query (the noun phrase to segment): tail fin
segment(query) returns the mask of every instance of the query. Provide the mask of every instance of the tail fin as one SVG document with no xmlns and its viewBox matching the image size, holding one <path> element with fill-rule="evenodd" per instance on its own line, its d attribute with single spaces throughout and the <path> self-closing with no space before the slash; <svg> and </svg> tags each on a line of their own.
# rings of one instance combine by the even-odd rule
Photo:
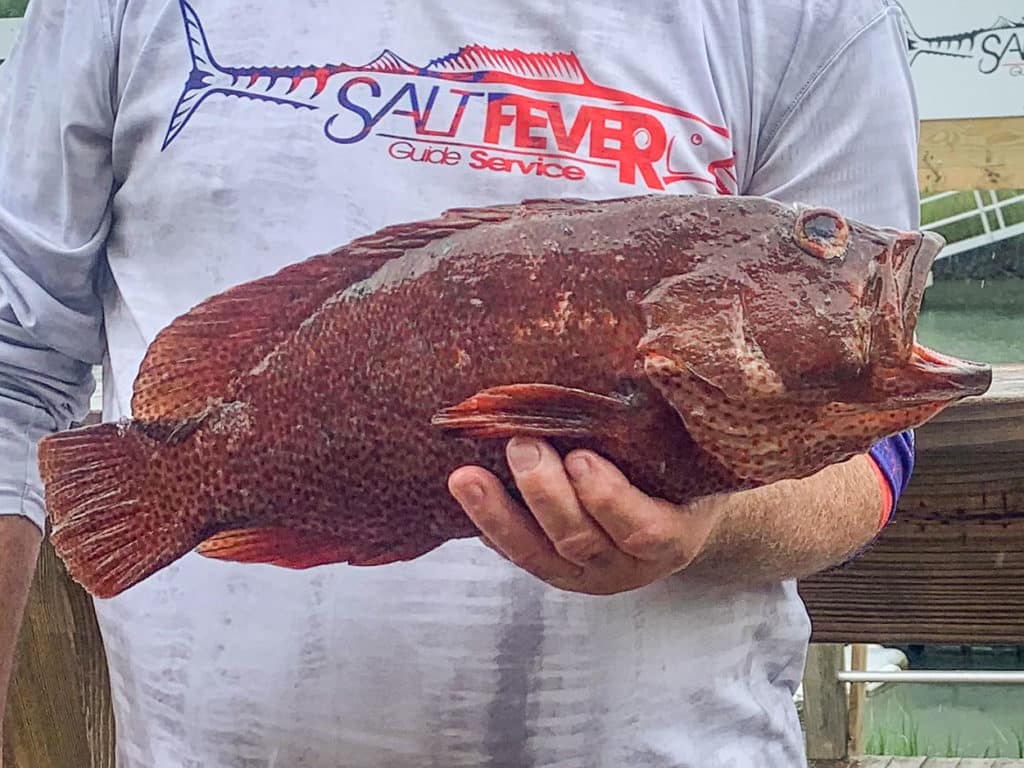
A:
<svg viewBox="0 0 1024 768">
<path fill-rule="evenodd" d="M 46 502 L 52 524 L 51 541 L 72 577 L 94 596 L 104 598 L 116 595 L 188 553 L 202 540 L 201 522 L 182 514 L 174 504 L 177 494 L 153 491 L 155 484 L 148 482 L 147 467 L 153 443 L 132 423 L 95 425 L 43 438 L 39 446 L 39 467 L 45 486 Z"/>
<path fill-rule="evenodd" d="M 187 0 L 179 0 L 191 59 L 192 69 L 181 96 L 172 115 L 162 149 L 166 149 L 182 131 L 205 99 L 215 91 L 218 78 L 224 73 L 217 63 L 211 51 L 201 22 L 195 10 Z"/>
<path fill-rule="evenodd" d="M 918 56 L 925 51 L 925 45 L 923 39 L 914 26 L 909 15 L 901 2 L 894 2 L 899 10 L 907 46 L 907 54 L 909 58 L 909 65 L 912 66 Z"/>
</svg>

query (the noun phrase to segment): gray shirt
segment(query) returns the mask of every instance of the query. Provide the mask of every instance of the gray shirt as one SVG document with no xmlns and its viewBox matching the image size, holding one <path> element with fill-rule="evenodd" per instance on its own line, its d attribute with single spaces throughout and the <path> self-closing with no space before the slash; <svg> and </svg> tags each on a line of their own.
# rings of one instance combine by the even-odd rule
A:
<svg viewBox="0 0 1024 768">
<path fill-rule="evenodd" d="M 836 207 L 852 217 L 904 228 L 917 226 L 916 107 L 895 6 L 886 0 L 481 0 L 440 3 L 388 0 L 369 3 L 137 0 L 33 0 L 20 40 L 0 75 L 0 513 L 44 519 L 35 455 L 37 438 L 86 414 L 95 364 L 104 365 L 104 416 L 128 415 L 132 381 L 147 345 L 164 325 L 208 295 L 397 221 L 436 215 L 445 208 L 539 197 L 709 192 L 757 194 Z M 119 768 L 391 768 L 477 766 L 509 768 L 793 767 L 804 759 L 792 697 L 801 675 L 810 626 L 793 583 L 752 591 L 694 590 L 673 579 L 609 599 L 570 594 L 541 584 L 473 541 L 459 541 L 409 563 L 366 569 L 332 566 L 300 571 L 210 561 L 192 554 L 97 609 L 108 655 L 117 720 Z"/>
</svg>

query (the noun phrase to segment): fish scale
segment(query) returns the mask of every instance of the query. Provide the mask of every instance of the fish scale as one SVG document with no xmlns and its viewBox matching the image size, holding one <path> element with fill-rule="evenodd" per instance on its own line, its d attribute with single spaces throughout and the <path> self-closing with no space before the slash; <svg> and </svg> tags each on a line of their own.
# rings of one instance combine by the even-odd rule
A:
<svg viewBox="0 0 1024 768">
<path fill-rule="evenodd" d="M 923 283 L 942 242 L 937 236 L 879 230 L 827 210 L 785 205 L 763 198 L 658 195 L 602 200 L 543 200 L 448 212 L 433 220 L 398 224 L 209 298 L 162 330 L 150 345 L 135 382 L 131 420 L 73 430 L 43 439 L 38 452 L 55 547 L 73 577 L 97 597 L 114 596 L 194 549 L 209 558 L 301 568 L 338 564 L 374 566 L 418 557 L 450 540 L 480 535 L 446 487 L 449 473 L 469 463 L 489 469 L 519 498 L 504 457 L 504 441 L 517 435 L 547 438 L 561 454 L 584 447 L 610 458 L 641 491 L 681 504 L 702 496 L 805 476 L 867 450 L 881 438 L 925 422 L 953 401 L 986 390 L 992 377 L 987 366 L 942 357 L 912 341 Z"/>
</svg>

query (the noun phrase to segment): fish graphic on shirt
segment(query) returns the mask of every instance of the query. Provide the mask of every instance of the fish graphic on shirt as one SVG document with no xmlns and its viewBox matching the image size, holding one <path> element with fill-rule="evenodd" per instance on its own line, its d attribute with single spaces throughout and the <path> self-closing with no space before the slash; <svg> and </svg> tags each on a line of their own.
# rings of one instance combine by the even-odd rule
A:
<svg viewBox="0 0 1024 768">
<path fill-rule="evenodd" d="M 981 74 L 992 74 L 1003 68 L 1015 68 L 1019 71 L 1010 74 L 1024 75 L 1024 18 L 1017 21 L 1000 16 L 988 26 L 945 35 L 925 36 L 918 32 L 905 8 L 901 6 L 911 66 L 923 55 L 976 61 Z"/>
<path fill-rule="evenodd" d="M 468 45 L 419 66 L 386 49 L 366 65 L 340 63 L 305 66 L 228 66 L 217 61 L 199 15 L 187 0 L 180 1 L 192 67 L 169 122 L 162 150 L 176 142 L 210 97 L 237 97 L 305 111 L 331 110 L 322 127 L 325 138 L 340 146 L 355 145 L 373 136 L 391 142 L 388 153 L 395 160 L 418 154 L 442 165 L 469 164 L 489 170 L 508 170 L 513 167 L 542 176 L 580 180 L 588 173 L 617 173 L 619 183 L 660 191 L 680 182 L 691 182 L 712 193 L 736 193 L 735 159 L 729 129 L 695 113 L 592 81 L 575 52 L 535 52 Z M 471 109 L 479 120 L 465 120 Z"/>
</svg>

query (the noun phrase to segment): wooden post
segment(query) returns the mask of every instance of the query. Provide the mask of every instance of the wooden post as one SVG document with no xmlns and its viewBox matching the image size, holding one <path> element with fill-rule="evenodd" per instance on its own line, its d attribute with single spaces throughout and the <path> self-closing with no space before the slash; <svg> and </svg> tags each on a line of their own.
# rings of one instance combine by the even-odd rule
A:
<svg viewBox="0 0 1024 768">
<path fill-rule="evenodd" d="M 866 691 L 867 685 L 863 683 L 852 683 L 849 689 L 849 740 L 848 751 L 851 756 L 860 756 L 864 754 L 865 748 L 865 727 Z M 850 669 L 854 671 L 867 671 L 867 644 L 854 644 L 851 648 L 851 662 Z"/>
<path fill-rule="evenodd" d="M 3 768 L 111 768 L 114 764 L 114 728 L 105 656 L 91 600 L 85 592 L 70 579 L 49 543 L 44 540 L 19 640 L 4 727 Z"/>
<path fill-rule="evenodd" d="M 840 644 L 815 644 L 810 645 L 803 682 L 804 702 L 804 719 L 807 754 L 809 761 L 846 759 L 849 734 L 849 715 L 845 687 L 838 679 L 838 672 L 844 668 L 844 646 Z"/>
</svg>

